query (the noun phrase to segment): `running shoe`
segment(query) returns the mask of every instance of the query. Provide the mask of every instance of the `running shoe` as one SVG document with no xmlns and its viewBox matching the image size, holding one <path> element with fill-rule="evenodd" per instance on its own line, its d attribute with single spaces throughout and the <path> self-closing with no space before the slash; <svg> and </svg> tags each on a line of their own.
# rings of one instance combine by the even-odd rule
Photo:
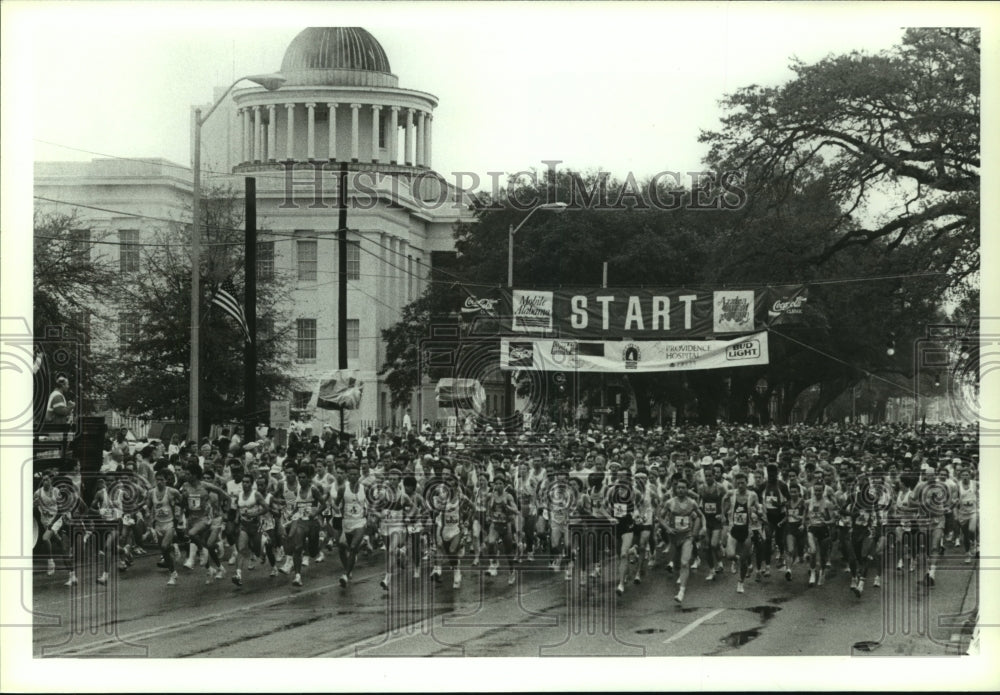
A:
<svg viewBox="0 0 1000 695">
<path fill-rule="evenodd" d="M 928 587 L 934 587 L 935 585 L 935 579 L 932 573 L 928 572 L 926 575 L 926 580 Z"/>
<path fill-rule="evenodd" d="M 881 586 L 880 576 L 876 575 L 873 581 L 873 587 L 878 588 L 882 587 Z"/>
<path fill-rule="evenodd" d="M 765 565 L 765 567 L 763 571 L 763 576 L 768 579 L 771 575 L 771 570 L 770 565 Z"/>
<path fill-rule="evenodd" d="M 70 587 L 78 583 L 78 579 L 75 572 L 70 572 L 67 580 L 64 584 L 64 586 Z"/>
<path fill-rule="evenodd" d="M 348 579 L 347 575 L 342 575 L 339 580 L 341 587 L 345 587 L 346 588 L 348 584 Z"/>
<path fill-rule="evenodd" d="M 293 566 L 293 559 L 290 555 L 286 555 L 284 563 L 277 569 L 283 574 L 288 574 Z"/>
<path fill-rule="evenodd" d="M 857 597 L 860 598 L 863 591 L 864 585 L 864 578 L 859 578 L 857 583 L 855 592 Z"/>
<path fill-rule="evenodd" d="M 619 583 L 616 588 L 616 592 L 618 596 L 622 596 L 623 595 L 625 590 L 622 582 L 619 582 Z"/>
<path fill-rule="evenodd" d="M 666 569 L 668 573 L 673 573 L 674 571 L 674 565 L 673 561 L 671 561 L 666 565 Z"/>
<path fill-rule="evenodd" d="M 255 559 L 252 555 L 248 562 L 247 569 L 250 570 L 254 570 L 256 565 L 255 560 Z"/>
<path fill-rule="evenodd" d="M 972 558 L 971 553 L 967 553 L 963 562 L 963 563 L 967 565 L 972 563 Z"/>
<path fill-rule="evenodd" d="M 236 564 L 237 559 L 236 554 L 234 551 L 230 556 L 228 560 L 228 564 L 232 566 Z"/>
<path fill-rule="evenodd" d="M 816 582 L 817 586 L 823 586 L 825 578 L 825 570 L 820 569 L 817 573 L 817 578 Z"/>
<path fill-rule="evenodd" d="M 785 571 L 785 575 L 786 581 L 791 581 L 792 577 L 792 573 L 790 568 L 786 568 Z"/>
<path fill-rule="evenodd" d="M 106 585 L 108 580 L 108 573 L 105 571 L 96 579 L 96 583 L 100 585 Z"/>
<path fill-rule="evenodd" d="M 48 577 L 55 574 L 56 567 L 54 559 L 49 559 L 47 562 L 47 569 L 46 573 Z"/>
<path fill-rule="evenodd" d="M 857 588 L 857 580 L 854 578 L 852 578 L 850 584 L 850 590 L 856 595 L 854 596 L 860 597 L 860 593 Z"/>
<path fill-rule="evenodd" d="M 636 585 L 640 585 L 641 583 L 641 573 L 637 572 L 632 582 Z"/>
<path fill-rule="evenodd" d="M 297 573 L 296 573 L 292 581 L 293 586 L 301 587 L 303 584 L 301 577 L 301 574 Z"/>
<path fill-rule="evenodd" d="M 302 563 L 301 563 L 303 567 L 308 567 L 310 563 L 310 559 L 308 555 L 307 554 L 303 554 L 302 561 Z"/>
<path fill-rule="evenodd" d="M 220 566 L 215 574 L 215 579 L 220 580 L 225 578 L 226 572 L 224 567 Z"/>
<path fill-rule="evenodd" d="M 516 570 L 511 570 L 509 576 L 508 581 L 508 585 L 512 585 L 516 583 Z M 565 578 L 569 579 L 569 575 Z"/>
<path fill-rule="evenodd" d="M 487 570 L 487 574 L 492 577 L 497 576 L 498 572 L 498 565 L 491 561 L 489 569 Z"/>
<path fill-rule="evenodd" d="M 320 550 L 319 554 L 314 557 L 314 561 L 317 563 L 323 563 L 325 559 L 325 554 L 323 550 Z"/>
<path fill-rule="evenodd" d="M 591 577 L 596 579 L 601 577 L 601 567 L 598 562 L 594 567 L 590 574 Z"/>
<path fill-rule="evenodd" d="M 527 559 L 530 563 L 530 561 L 534 561 L 534 555 L 533 551 L 528 551 L 527 555 Z"/>
<path fill-rule="evenodd" d="M 235 575 L 231 578 L 233 583 L 237 586 L 242 586 L 242 579 L 238 574 L 236 575 Z"/>
<path fill-rule="evenodd" d="M 177 584 L 177 571 L 172 571 L 167 581 L 167 586 L 173 586 Z"/>
<path fill-rule="evenodd" d="M 902 571 L 903 569 L 903 560 L 899 559 L 896 567 L 897 571 Z"/>
<path fill-rule="evenodd" d="M 680 603 L 684 600 L 685 589 L 682 585 L 673 599 L 678 603 Z"/>
<path fill-rule="evenodd" d="M 731 563 L 731 573 L 736 575 L 737 571 L 737 564 L 735 561 Z"/>
<path fill-rule="evenodd" d="M 811 569 L 809 575 L 808 586 L 815 586 L 816 582 L 816 571 Z"/>
<path fill-rule="evenodd" d="M 459 589 L 461 585 L 461 580 L 462 576 L 460 570 L 455 570 L 454 574 L 453 585 L 453 589 Z"/>
<path fill-rule="evenodd" d="M 441 581 L 442 571 L 442 567 L 439 565 L 435 565 L 432 569 L 430 577 L 436 581 Z"/>
<path fill-rule="evenodd" d="M 714 581 L 716 574 L 714 570 L 710 570 L 710 571 L 707 576 L 706 574 L 705 580 L 708 581 Z"/>
<path fill-rule="evenodd" d="M 693 570 L 697 570 L 700 566 L 700 559 L 699 557 L 695 557 L 695 558 L 691 564 L 690 569 Z"/>
<path fill-rule="evenodd" d="M 188 560 L 186 560 L 183 564 L 184 567 L 190 570 L 194 570 L 194 558 L 189 556 Z"/>
<path fill-rule="evenodd" d="M 279 573 L 277 568 L 273 566 L 269 574 L 270 577 L 274 577 L 278 576 Z"/>
<path fill-rule="evenodd" d="M 382 589 L 388 591 L 389 587 L 389 583 L 390 577 L 387 573 L 384 578 L 380 581 L 380 585 Z"/>
<path fill-rule="evenodd" d="M 745 592 L 744 584 L 741 580 L 737 582 L 736 592 L 741 594 Z"/>
<path fill-rule="evenodd" d="M 412 575 L 414 580 L 419 580 L 421 576 L 421 572 L 419 567 L 415 567 L 413 571 L 413 575 Z"/>
<path fill-rule="evenodd" d="M 762 576 L 761 569 L 760 571 L 759 569 L 755 571 L 754 576 L 755 582 L 760 583 L 762 580 Z"/>
</svg>

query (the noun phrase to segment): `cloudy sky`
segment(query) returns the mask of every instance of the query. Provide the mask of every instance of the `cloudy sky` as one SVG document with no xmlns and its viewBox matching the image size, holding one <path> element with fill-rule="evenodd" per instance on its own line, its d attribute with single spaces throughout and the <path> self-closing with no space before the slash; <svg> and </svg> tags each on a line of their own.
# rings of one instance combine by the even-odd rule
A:
<svg viewBox="0 0 1000 695">
<path fill-rule="evenodd" d="M 431 92 L 441 99 L 435 117 L 435 168 L 440 171 L 516 171 L 555 158 L 574 170 L 601 168 L 621 177 L 629 170 L 642 177 L 667 169 L 687 170 L 698 167 L 705 150 L 697 141 L 699 130 L 718 125 L 718 98 L 748 83 L 777 84 L 789 79 L 792 56 L 808 62 L 852 50 L 878 51 L 899 42 L 907 14 L 878 7 L 733 4 L 518 4 L 316 3 L 276 6 L 269 3 L 83 5 L 38 7 L 27 13 L 19 71 L 27 75 L 34 160 L 88 159 L 91 152 L 126 157 L 160 157 L 189 164 L 188 105 L 210 101 L 213 86 L 228 84 L 234 76 L 278 70 L 286 47 L 299 30 L 311 25 L 350 25 L 367 27 L 383 45 L 402 87 Z"/>
</svg>

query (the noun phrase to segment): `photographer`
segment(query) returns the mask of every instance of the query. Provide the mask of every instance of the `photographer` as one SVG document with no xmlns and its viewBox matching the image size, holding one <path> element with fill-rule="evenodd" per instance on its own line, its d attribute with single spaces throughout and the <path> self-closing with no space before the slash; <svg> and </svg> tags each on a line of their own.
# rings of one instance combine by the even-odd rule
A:
<svg viewBox="0 0 1000 695">
<path fill-rule="evenodd" d="M 45 418 L 45 424 L 50 425 L 66 425 L 70 423 L 71 418 L 75 404 L 73 401 L 67 399 L 66 395 L 69 389 L 69 381 L 67 377 L 63 375 L 59 375 L 56 379 L 56 387 L 50 395 L 48 401 Z"/>
</svg>

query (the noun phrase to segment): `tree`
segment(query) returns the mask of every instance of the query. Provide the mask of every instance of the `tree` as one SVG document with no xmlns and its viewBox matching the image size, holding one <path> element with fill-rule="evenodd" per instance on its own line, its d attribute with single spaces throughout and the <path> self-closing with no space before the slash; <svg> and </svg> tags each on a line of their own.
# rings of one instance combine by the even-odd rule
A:
<svg viewBox="0 0 1000 695">
<path fill-rule="evenodd" d="M 121 301 L 124 290 L 117 264 L 95 249 L 95 243 L 101 243 L 102 239 L 94 238 L 88 224 L 74 213 L 44 212 L 36 209 L 34 216 L 33 259 L 33 333 L 36 343 L 49 340 L 49 328 L 60 330 L 64 338 L 76 341 L 80 344 L 78 370 L 76 361 L 61 365 L 80 395 L 77 401 L 83 414 L 93 412 L 95 405 L 94 393 L 106 382 L 105 357 L 98 344 L 91 344 L 91 325 L 114 320 L 110 308 Z M 41 398 L 47 397 L 47 393 L 39 393 Z"/>
<path fill-rule="evenodd" d="M 912 244 L 921 250 L 913 256 L 914 269 L 947 272 L 954 288 L 979 271 L 980 63 L 980 34 L 978 29 L 920 28 L 907 30 L 899 47 L 873 55 L 861 53 L 830 57 L 810 66 L 796 60 L 791 66 L 797 77 L 778 88 L 752 85 L 727 96 L 722 102 L 725 112 L 720 130 L 703 132 L 700 140 L 710 145 L 709 161 L 721 167 L 749 172 L 750 200 L 754 201 L 754 188 L 784 185 L 790 196 L 805 176 L 821 173 L 841 211 L 830 223 L 835 235 L 812 260 L 823 263 L 849 247 L 882 241 L 887 252 Z M 879 210 L 881 195 L 891 202 Z"/>
<path fill-rule="evenodd" d="M 111 406 L 121 411 L 158 419 L 187 420 L 189 397 L 191 262 L 180 224 L 161 234 L 143 257 L 143 269 L 130 282 L 130 309 L 140 320 L 139 334 L 115 359 L 112 366 L 121 377 L 108 395 Z M 238 289 L 243 286 L 244 270 L 242 206 L 233 191 L 226 189 L 210 190 L 203 198 L 204 240 L 201 276 L 202 297 L 201 356 L 201 412 L 205 426 L 243 418 L 243 387 L 244 337 L 233 318 L 209 302 L 217 284 L 230 278 Z M 264 403 L 287 394 L 290 384 L 288 373 L 291 362 L 289 344 L 290 324 L 281 318 L 280 308 L 289 301 L 285 278 L 278 274 L 257 283 L 257 350 L 258 370 L 256 403 Z"/>
</svg>

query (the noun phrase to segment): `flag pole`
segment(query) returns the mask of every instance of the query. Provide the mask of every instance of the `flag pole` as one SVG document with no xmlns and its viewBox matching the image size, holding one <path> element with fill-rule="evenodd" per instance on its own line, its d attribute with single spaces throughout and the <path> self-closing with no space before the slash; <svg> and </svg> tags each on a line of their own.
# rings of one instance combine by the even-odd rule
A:
<svg viewBox="0 0 1000 695">
<path fill-rule="evenodd" d="M 347 213 L 348 209 L 347 190 L 347 163 L 341 161 L 338 178 L 338 203 L 339 213 L 338 236 L 338 285 L 339 289 L 338 300 L 338 368 L 345 374 L 348 367 L 347 336 Z M 340 429 L 342 438 L 344 431 L 344 407 L 340 411 Z"/>
<path fill-rule="evenodd" d="M 256 235 L 256 194 L 255 177 L 245 177 L 245 292 L 244 311 L 248 334 L 245 346 L 244 385 L 245 389 L 244 402 L 244 442 L 255 440 L 256 396 L 256 365 L 257 361 L 256 338 Z"/>
</svg>

